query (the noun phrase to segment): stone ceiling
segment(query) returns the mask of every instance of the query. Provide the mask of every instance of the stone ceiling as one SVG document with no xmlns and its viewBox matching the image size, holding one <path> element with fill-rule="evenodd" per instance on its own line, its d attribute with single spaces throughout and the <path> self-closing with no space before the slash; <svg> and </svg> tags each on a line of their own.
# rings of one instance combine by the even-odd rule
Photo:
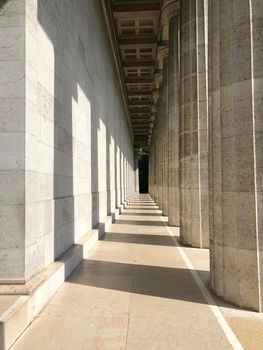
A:
<svg viewBox="0 0 263 350">
<path fill-rule="evenodd" d="M 108 19 L 108 26 L 110 26 L 112 39 L 119 66 L 119 72 L 128 111 L 134 142 L 135 148 L 148 145 L 150 141 L 154 117 L 152 114 L 154 95 L 156 92 L 156 72 L 158 76 L 158 66 L 156 60 L 158 43 L 160 35 L 159 31 L 160 23 L 160 16 L 161 0 L 104 0 L 104 7 L 106 3 L 106 8 Z"/>
</svg>

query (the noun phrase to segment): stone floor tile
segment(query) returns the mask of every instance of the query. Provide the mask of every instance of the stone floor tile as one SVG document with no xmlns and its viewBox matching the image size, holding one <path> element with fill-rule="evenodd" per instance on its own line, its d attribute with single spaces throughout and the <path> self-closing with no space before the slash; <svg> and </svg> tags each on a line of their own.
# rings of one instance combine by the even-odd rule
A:
<svg viewBox="0 0 263 350">
<path fill-rule="evenodd" d="M 183 350 L 200 349 L 227 350 L 232 348 L 210 307 L 206 302 L 190 271 L 175 244 L 149 196 L 137 196 L 116 222 L 107 231 L 103 239 L 97 243 L 24 334 L 13 347 L 14 350 L 65 350 L 69 349 L 110 350 Z M 206 250 L 198 250 L 182 247 L 183 251 L 192 262 L 196 272 L 204 282 L 209 279 L 208 264 L 208 255 Z M 246 328 L 251 330 L 253 326 L 247 317 L 248 325 L 232 312 L 225 317 L 250 350 Z M 256 323 L 254 334 L 259 337 L 260 331 L 259 323 Z M 254 341 L 255 349 L 259 349 L 259 341 Z M 178 236 L 178 228 L 174 232 Z"/>
</svg>

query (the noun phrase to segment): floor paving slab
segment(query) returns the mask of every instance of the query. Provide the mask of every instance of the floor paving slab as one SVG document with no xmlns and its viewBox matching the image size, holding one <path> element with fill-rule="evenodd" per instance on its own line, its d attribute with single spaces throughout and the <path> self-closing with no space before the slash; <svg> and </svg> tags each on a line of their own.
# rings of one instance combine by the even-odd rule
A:
<svg viewBox="0 0 263 350">
<path fill-rule="evenodd" d="M 148 195 L 137 195 L 119 218 L 107 231 L 102 240 L 98 242 L 64 284 L 14 346 L 14 350 L 102 349 L 155 350 L 183 350 L 200 349 L 227 350 L 233 348 L 226 331 L 207 302 L 189 267 L 167 229 L 167 218 L 160 217 L 160 212 Z M 217 299 L 220 317 L 228 322 L 237 339 L 238 349 L 263 349 L 263 317 L 244 310 L 237 310 L 234 306 L 225 304 Z M 200 250 L 182 246 L 182 251 L 192 264 L 194 270 L 205 285 L 208 285 L 209 275 L 209 251 L 204 249 Z M 179 232 L 178 228 L 170 228 L 176 238 Z M 255 338 L 251 343 L 251 333 Z"/>
</svg>

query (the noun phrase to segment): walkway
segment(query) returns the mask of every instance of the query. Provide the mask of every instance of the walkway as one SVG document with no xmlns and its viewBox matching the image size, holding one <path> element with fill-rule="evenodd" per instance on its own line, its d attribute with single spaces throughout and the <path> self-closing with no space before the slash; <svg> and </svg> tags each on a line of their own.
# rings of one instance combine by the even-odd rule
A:
<svg viewBox="0 0 263 350">
<path fill-rule="evenodd" d="M 39 316 L 14 346 L 15 350 L 26 350 L 107 349 L 115 350 L 122 349 L 132 350 L 209 349 L 232 349 L 228 339 L 210 307 L 205 300 L 191 273 L 168 231 L 153 202 L 148 195 L 141 195 L 136 197 L 130 205 L 106 234 L 104 239 L 98 242 L 95 247 L 44 309 Z"/>
</svg>

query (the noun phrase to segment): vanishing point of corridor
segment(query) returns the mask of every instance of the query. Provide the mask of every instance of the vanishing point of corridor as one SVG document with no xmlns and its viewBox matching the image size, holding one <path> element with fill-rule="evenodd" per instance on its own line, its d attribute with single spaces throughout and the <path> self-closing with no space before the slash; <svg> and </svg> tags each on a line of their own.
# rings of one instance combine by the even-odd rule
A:
<svg viewBox="0 0 263 350">
<path fill-rule="evenodd" d="M 18 341 L 12 349 L 32 350 L 101 349 L 145 349 L 165 349 L 232 349 L 229 339 L 234 338 L 234 348 L 242 348 L 230 329 L 225 329 L 226 324 L 212 310 L 205 299 L 189 268 L 189 259 L 193 259 L 195 266 L 199 266 L 200 271 L 195 270 L 194 274 L 199 274 L 204 281 L 207 277 L 205 250 L 190 249 L 193 253 L 188 258 L 170 234 L 164 218 L 160 216 L 157 206 L 146 193 L 134 197 L 130 204 L 83 261 Z"/>
</svg>

